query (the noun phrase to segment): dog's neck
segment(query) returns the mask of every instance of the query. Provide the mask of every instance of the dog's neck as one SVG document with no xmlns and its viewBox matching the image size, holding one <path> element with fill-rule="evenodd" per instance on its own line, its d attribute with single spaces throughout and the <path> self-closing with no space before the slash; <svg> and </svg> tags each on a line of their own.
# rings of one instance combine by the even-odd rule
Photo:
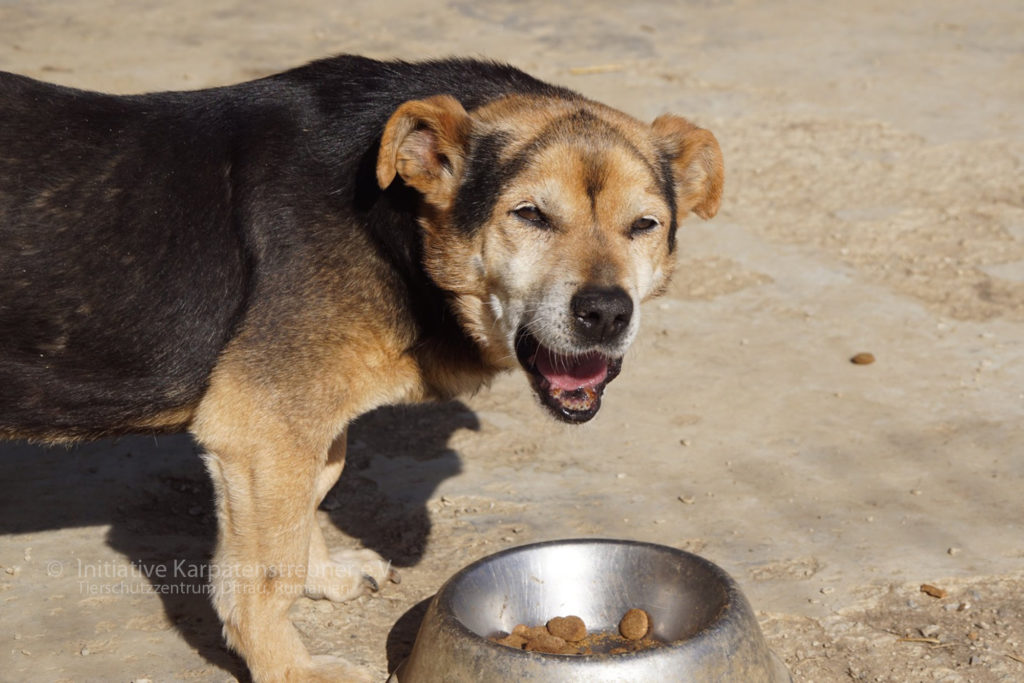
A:
<svg viewBox="0 0 1024 683">
<path fill-rule="evenodd" d="M 416 359 L 423 373 L 425 399 L 448 399 L 477 389 L 501 369 L 486 360 L 480 348 L 460 323 L 455 295 L 438 286 L 424 269 L 422 233 L 417 221 L 420 205 L 418 193 L 399 182 L 384 191 L 373 192 L 375 199 L 361 216 L 363 226 L 382 260 L 386 262 L 393 278 L 392 285 L 402 292 L 400 300 L 406 304 L 399 316 L 412 340 L 407 352 Z"/>
</svg>

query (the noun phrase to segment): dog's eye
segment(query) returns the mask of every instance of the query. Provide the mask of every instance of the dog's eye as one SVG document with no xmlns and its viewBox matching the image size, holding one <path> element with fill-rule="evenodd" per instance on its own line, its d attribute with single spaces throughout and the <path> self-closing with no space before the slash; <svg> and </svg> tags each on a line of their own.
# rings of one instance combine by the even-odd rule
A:
<svg viewBox="0 0 1024 683">
<path fill-rule="evenodd" d="M 630 235 L 633 236 L 652 231 L 660 225 L 659 221 L 655 218 L 651 216 L 644 216 L 635 221 L 630 228 Z"/>
<path fill-rule="evenodd" d="M 521 219 L 541 227 L 548 227 L 548 222 L 544 214 L 535 206 L 531 204 L 523 204 L 512 211 L 515 215 Z"/>
</svg>

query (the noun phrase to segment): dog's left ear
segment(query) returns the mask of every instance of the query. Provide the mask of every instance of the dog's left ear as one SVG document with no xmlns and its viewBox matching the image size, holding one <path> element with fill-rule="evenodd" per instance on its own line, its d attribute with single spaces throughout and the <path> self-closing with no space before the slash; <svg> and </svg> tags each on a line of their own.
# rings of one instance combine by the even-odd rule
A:
<svg viewBox="0 0 1024 683">
<path fill-rule="evenodd" d="M 460 103 L 450 95 L 441 95 L 422 100 L 407 101 L 398 108 L 386 124 L 381 141 L 376 170 L 378 184 L 385 190 L 398 174 L 410 186 L 421 192 L 427 201 L 436 206 L 446 208 L 454 196 L 464 157 L 464 152 L 470 130 L 470 117 Z"/>
<path fill-rule="evenodd" d="M 717 139 L 710 131 L 695 126 L 685 119 L 674 115 L 662 115 L 652 123 L 652 127 L 667 153 L 672 165 L 676 189 L 677 208 L 681 215 L 691 210 L 701 218 L 709 219 L 717 213 L 721 201 L 724 178 L 723 158 Z"/>
</svg>

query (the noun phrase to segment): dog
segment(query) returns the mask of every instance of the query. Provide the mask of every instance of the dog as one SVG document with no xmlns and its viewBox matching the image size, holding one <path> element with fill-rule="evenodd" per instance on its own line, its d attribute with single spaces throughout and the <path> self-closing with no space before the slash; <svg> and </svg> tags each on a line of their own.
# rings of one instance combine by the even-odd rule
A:
<svg viewBox="0 0 1024 683">
<path fill-rule="evenodd" d="M 690 213 L 710 219 L 720 206 L 723 182 L 722 154 L 713 134 L 671 114 L 647 123 L 502 64 L 455 59 L 413 63 L 338 56 L 252 82 L 206 90 L 118 96 L 86 92 L 0 72 L 0 437 L 59 443 L 125 433 L 190 431 L 203 448 L 216 495 L 218 542 L 210 567 L 212 597 L 227 643 L 244 658 L 254 681 L 364 680 L 364 673 L 339 658 L 312 658 L 286 614 L 298 596 L 344 601 L 396 578 L 384 560 L 369 550 L 330 556 L 314 513 L 344 465 L 346 425 L 364 412 L 388 404 L 446 399 L 478 389 L 497 373 L 520 367 L 541 404 L 559 420 L 580 424 L 593 418 L 639 327 L 639 303 L 663 292 L 673 269 L 678 223 Z"/>
</svg>

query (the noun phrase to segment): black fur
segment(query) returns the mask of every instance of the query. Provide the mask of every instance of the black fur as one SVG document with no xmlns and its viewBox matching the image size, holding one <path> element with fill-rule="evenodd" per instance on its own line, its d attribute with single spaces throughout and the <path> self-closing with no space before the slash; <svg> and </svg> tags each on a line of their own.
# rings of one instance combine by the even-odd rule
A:
<svg viewBox="0 0 1024 683">
<path fill-rule="evenodd" d="M 499 132 L 494 132 L 486 135 L 478 136 L 471 140 L 469 147 L 470 152 L 459 191 L 456 196 L 452 214 L 452 220 L 455 227 L 468 235 L 489 219 L 500 192 L 525 166 L 525 159 L 518 157 L 509 161 L 501 161 L 501 155 L 509 143 L 509 135 Z"/>
<path fill-rule="evenodd" d="M 675 180 L 672 159 L 666 154 L 660 155 L 661 179 L 661 183 L 662 193 L 668 203 L 671 220 L 668 232 L 669 248 L 669 253 L 674 253 L 676 246 L 676 237 L 678 228 L 677 205 L 675 190 Z"/>
<path fill-rule="evenodd" d="M 370 243 L 385 266 L 379 287 L 399 289 L 414 306 L 390 313 L 418 325 L 421 344 L 474 350 L 448 311 L 445 295 L 423 273 L 414 214 L 416 197 L 399 183 L 382 193 L 372 174 L 379 138 L 389 116 L 404 101 L 439 94 L 453 94 L 469 111 L 501 95 L 516 93 L 576 97 L 510 67 L 486 62 L 455 60 L 410 64 L 341 56 L 250 83 L 201 91 L 114 96 L 70 89 L 0 72 L 0 433 L 94 435 L 117 432 L 150 415 L 194 402 L 202 395 L 217 357 L 244 321 L 256 334 L 289 344 L 290 294 L 320 273 L 356 269 L 356 243 Z M 487 216 L 472 209 L 461 214 L 467 230 Z M 478 166 L 494 157 L 484 146 Z"/>
</svg>

